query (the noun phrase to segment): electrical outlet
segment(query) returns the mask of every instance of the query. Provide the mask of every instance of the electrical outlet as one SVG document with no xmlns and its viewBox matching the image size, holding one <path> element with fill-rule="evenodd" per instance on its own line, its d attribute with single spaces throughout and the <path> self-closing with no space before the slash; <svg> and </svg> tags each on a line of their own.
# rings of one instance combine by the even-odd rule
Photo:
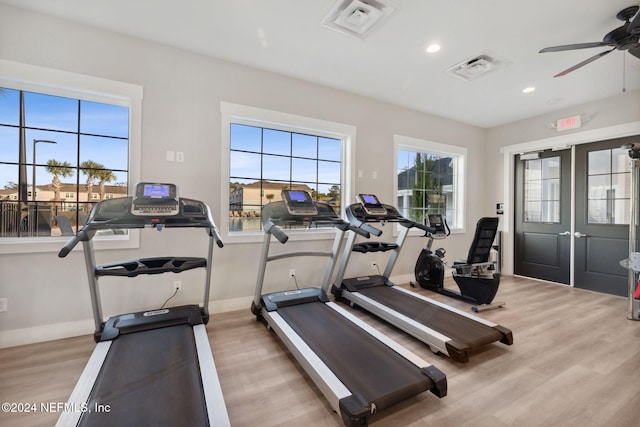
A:
<svg viewBox="0 0 640 427">
<path fill-rule="evenodd" d="M 0 312 L 7 312 L 8 310 L 8 298 L 0 298 Z"/>
<path fill-rule="evenodd" d="M 176 162 L 184 162 L 184 152 L 176 152 L 175 155 Z"/>
<path fill-rule="evenodd" d="M 180 292 L 182 287 L 182 282 L 180 281 L 175 281 L 173 282 L 174 292 Z"/>
<path fill-rule="evenodd" d="M 289 272 L 289 277 L 291 278 L 295 277 L 295 269 L 290 269 Z"/>
<path fill-rule="evenodd" d="M 377 270 L 377 263 L 374 261 L 372 261 L 371 264 L 371 269 L 373 270 Z"/>
</svg>

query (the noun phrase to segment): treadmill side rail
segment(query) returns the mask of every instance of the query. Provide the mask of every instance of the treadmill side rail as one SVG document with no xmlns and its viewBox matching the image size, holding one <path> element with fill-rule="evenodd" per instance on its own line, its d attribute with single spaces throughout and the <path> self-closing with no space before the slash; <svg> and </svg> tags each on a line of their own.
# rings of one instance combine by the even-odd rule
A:
<svg viewBox="0 0 640 427">
<path fill-rule="evenodd" d="M 111 345 L 112 341 L 98 343 L 73 390 L 66 404 L 65 409 L 57 420 L 56 427 L 71 427 L 77 425 L 83 413 L 82 409 L 86 407 L 88 399 Z"/>
<path fill-rule="evenodd" d="M 326 365 L 304 341 L 289 325 L 280 315 L 277 311 L 271 312 L 267 312 L 263 311 L 263 317 L 267 322 L 270 328 L 274 329 L 277 334 L 321 391 L 336 412 L 340 413 L 339 401 L 352 395 L 349 390 L 334 374 Z"/>
<path fill-rule="evenodd" d="M 231 426 L 224 400 L 214 361 L 205 326 L 202 324 L 193 326 L 193 330 L 196 346 L 199 363 L 204 395 L 206 400 L 209 423 L 211 427 L 229 427 Z"/>
</svg>

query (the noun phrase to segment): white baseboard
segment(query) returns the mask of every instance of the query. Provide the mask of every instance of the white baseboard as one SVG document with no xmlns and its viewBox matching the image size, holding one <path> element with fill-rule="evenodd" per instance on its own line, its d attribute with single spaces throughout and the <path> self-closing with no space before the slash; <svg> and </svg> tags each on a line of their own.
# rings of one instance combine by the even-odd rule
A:
<svg viewBox="0 0 640 427">
<path fill-rule="evenodd" d="M 93 318 L 71 322 L 58 323 L 4 331 L 0 331 L 0 348 L 4 348 L 49 341 L 60 339 L 93 334 L 94 328 Z M 251 316 L 250 309 L 252 297 L 238 298 L 220 301 L 211 301 L 209 305 L 210 313 L 214 314 L 238 310 L 242 309 L 246 309 L 248 316 Z"/>
<path fill-rule="evenodd" d="M 68 322 L 44 325 L 26 328 L 3 331 L 0 331 L 0 348 L 10 347 L 41 342 L 54 340 L 78 336 L 92 334 L 94 329 L 94 323 L 92 319 L 86 319 L 72 322 Z"/>
</svg>

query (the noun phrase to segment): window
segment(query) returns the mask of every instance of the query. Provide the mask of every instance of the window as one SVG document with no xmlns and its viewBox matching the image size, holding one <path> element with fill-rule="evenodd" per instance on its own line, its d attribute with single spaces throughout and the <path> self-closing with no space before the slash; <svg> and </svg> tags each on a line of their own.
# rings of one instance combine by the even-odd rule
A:
<svg viewBox="0 0 640 427">
<path fill-rule="evenodd" d="M 560 223 L 560 156 L 553 156 L 539 159 L 525 160 L 524 169 L 524 222 L 533 223 Z"/>
<path fill-rule="evenodd" d="M 631 176 L 627 150 L 620 148 L 590 151 L 588 157 L 588 224 L 630 224 L 630 184 Z"/>
<path fill-rule="evenodd" d="M 105 198 L 106 190 L 126 198 L 128 191 L 129 111 L 128 107 L 0 87 L 0 187 L 0 237 L 58 236 L 62 234 L 58 222 L 63 216 L 75 226 L 80 223 L 79 218 L 88 214 L 93 202 L 97 202 Z"/>
<path fill-rule="evenodd" d="M 395 135 L 396 173 L 396 187 L 397 207 L 402 215 L 423 224 L 428 214 L 439 213 L 445 217 L 449 226 L 453 230 L 464 230 L 464 178 L 466 154 L 466 148 L 436 143 L 402 136 Z"/>
<path fill-rule="evenodd" d="M 260 215 L 262 206 L 271 202 L 281 200 L 281 190 L 286 189 L 306 190 L 316 200 L 328 203 L 340 214 L 343 199 L 351 200 L 349 187 L 351 149 L 356 129 L 350 126 L 282 113 L 231 104 L 222 103 L 223 123 L 223 157 L 229 160 L 224 166 L 228 172 L 223 194 L 228 194 L 227 212 L 223 212 L 221 216 L 227 222 L 222 227 L 230 236 L 251 235 L 261 234 L 262 225 Z"/>
<path fill-rule="evenodd" d="M 67 236 L 62 237 L 58 219 L 63 223 L 70 222 L 74 228 L 85 219 L 92 205 L 112 194 L 116 197 L 125 197 L 128 193 L 128 184 L 139 180 L 142 90 L 140 86 L 14 62 L 0 59 L 0 253 L 21 253 L 57 251 Z M 96 239 L 96 249 L 137 247 L 140 243 L 135 230 L 130 236 Z"/>
</svg>

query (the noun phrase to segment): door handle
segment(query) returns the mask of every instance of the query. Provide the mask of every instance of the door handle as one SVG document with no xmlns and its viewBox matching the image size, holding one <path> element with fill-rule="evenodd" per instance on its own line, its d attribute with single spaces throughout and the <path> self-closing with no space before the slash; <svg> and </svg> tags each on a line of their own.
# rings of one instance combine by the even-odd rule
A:
<svg viewBox="0 0 640 427">
<path fill-rule="evenodd" d="M 575 237 L 577 238 L 588 237 L 588 235 L 586 234 L 581 233 L 576 231 L 574 234 Z"/>
<path fill-rule="evenodd" d="M 571 234 L 571 232 L 569 231 L 564 231 L 566 232 L 557 233 L 561 236 L 570 236 Z"/>
</svg>

